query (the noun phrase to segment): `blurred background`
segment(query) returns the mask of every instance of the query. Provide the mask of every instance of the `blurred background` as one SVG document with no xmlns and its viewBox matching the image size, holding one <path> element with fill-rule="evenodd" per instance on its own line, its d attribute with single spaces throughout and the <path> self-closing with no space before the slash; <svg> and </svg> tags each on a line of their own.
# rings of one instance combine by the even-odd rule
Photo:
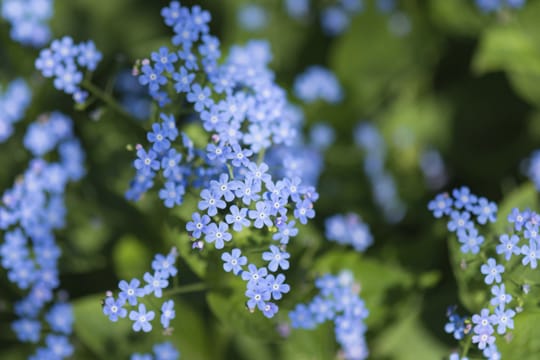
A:
<svg viewBox="0 0 540 360">
<path fill-rule="evenodd" d="M 302 229 L 292 252 L 294 265 L 288 274 L 293 290 L 280 304 L 280 317 L 270 320 L 244 310 L 242 303 L 230 305 L 235 293 L 208 299 L 204 292 L 178 297 L 174 334 L 169 338 L 187 359 L 334 359 L 337 349 L 330 325 L 314 331 L 295 330 L 285 339 L 275 329 L 287 322 L 286 311 L 313 294 L 313 279 L 325 271 L 352 270 L 362 286 L 361 294 L 369 308 L 367 340 L 372 359 L 441 359 L 457 345 L 444 330 L 446 308 L 454 303 L 473 312 L 454 273 L 444 223 L 434 221 L 426 205 L 436 194 L 466 184 L 475 193 L 497 202 L 516 194 L 536 205 L 536 189 L 527 179 L 528 159 L 540 142 L 540 1 L 531 0 L 516 8 L 503 1 L 492 9 L 482 1 L 466 0 L 346 1 L 316 0 L 231 0 L 223 1 L 182 1 L 182 5 L 199 4 L 212 14 L 211 32 L 220 38 L 223 51 L 254 38 L 268 40 L 273 56 L 271 64 L 277 83 L 287 91 L 289 100 L 303 109 L 306 139 L 324 142 L 316 219 Z M 101 313 L 100 302 L 106 291 L 117 287 L 118 280 L 142 276 L 155 253 L 166 253 L 173 246 L 180 247 L 181 282 L 213 281 L 210 269 L 222 266 L 189 251 L 189 240 L 184 230 L 187 209 L 166 210 L 154 193 L 136 204 L 123 198 L 133 173 L 134 145 L 144 141 L 151 122 L 142 118 L 125 119 L 98 103 L 81 112 L 74 109 L 72 99 L 56 90 L 33 69 L 39 51 L 10 41 L 8 22 L 0 22 L 0 85 L 20 76 L 28 80 L 34 94 L 32 104 L 11 138 L 0 146 L 0 190 L 9 188 L 25 168 L 30 157 L 21 146 L 24 129 L 41 113 L 59 110 L 73 117 L 77 134 L 86 152 L 87 177 L 67 189 L 67 228 L 56 235 L 62 248 L 61 283 L 75 306 L 75 359 L 126 359 L 131 351 L 147 351 L 161 334 L 141 335 L 129 331 L 129 324 L 111 324 Z M 170 42 L 171 32 L 163 23 L 159 11 L 170 2 L 134 0 L 56 0 L 50 25 L 54 39 L 69 34 L 77 41 L 92 39 L 105 56 L 92 80 L 137 114 L 152 114 L 156 106 L 133 89 L 131 72 L 134 63 Z M 370 227 L 375 243 L 363 255 L 324 240 L 324 220 L 336 213 L 357 212 Z M 15 341 L 8 324 L 14 319 L 9 305 L 20 295 L 0 272 L 0 359 L 23 359 L 33 348 Z M 306 102 L 298 88 L 299 76 L 313 66 L 322 66 L 334 75 L 342 96 Z"/>
</svg>

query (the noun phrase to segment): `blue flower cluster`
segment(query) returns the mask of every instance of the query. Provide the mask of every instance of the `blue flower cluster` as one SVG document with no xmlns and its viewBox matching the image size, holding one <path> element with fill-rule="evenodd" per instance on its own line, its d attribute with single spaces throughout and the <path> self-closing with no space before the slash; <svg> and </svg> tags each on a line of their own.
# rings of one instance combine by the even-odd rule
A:
<svg viewBox="0 0 540 360">
<path fill-rule="evenodd" d="M 499 11 L 505 8 L 517 9 L 522 8 L 525 4 L 527 0 L 475 0 L 477 7 L 481 10 L 485 12 L 494 12 Z"/>
<path fill-rule="evenodd" d="M 79 180 L 84 174 L 84 154 L 78 140 L 74 137 L 71 118 L 59 113 L 53 113 L 42 117 L 28 127 L 24 140 L 24 145 L 34 156 L 27 169 L 14 186 L 3 194 L 0 209 L 0 230 L 5 232 L 5 240 L 0 246 L 1 266 L 7 270 L 8 280 L 21 290 L 27 292 L 26 296 L 15 304 L 14 312 L 19 318 L 12 323 L 12 328 L 20 341 L 36 343 L 41 340 L 42 324 L 40 318 L 47 305 L 53 301 L 53 291 L 59 286 L 58 263 L 61 251 L 55 240 L 54 231 L 64 227 L 65 219 L 64 191 L 69 181 Z M 51 332 L 45 338 L 45 347 L 39 347 L 32 359 L 54 358 L 61 359 L 71 355 L 73 348 L 69 343 L 67 337 L 72 331 L 73 316 L 71 306 L 59 298 L 45 313 L 45 321 Z M 58 162 L 47 162 L 43 157 L 57 148 Z"/>
<path fill-rule="evenodd" d="M 10 23 L 12 27 L 10 33 L 12 39 L 24 45 L 28 45 L 36 47 L 41 47 L 49 41 L 50 37 L 50 30 L 47 24 L 53 13 L 53 0 L 3 0 L 1 10 L 1 16 Z"/>
<path fill-rule="evenodd" d="M 13 132 L 13 124 L 21 120 L 24 116 L 27 108 L 30 103 L 32 95 L 30 89 L 24 80 L 21 79 L 13 80 L 2 93 L 0 90 L 0 143 L 5 142 L 10 137 Z"/>
<path fill-rule="evenodd" d="M 294 84 L 294 90 L 295 96 L 307 103 L 311 103 L 320 99 L 333 104 L 341 102 L 343 96 L 343 92 L 340 83 L 334 74 L 329 70 L 321 66 L 310 66 L 301 74 L 296 77 Z"/>
<path fill-rule="evenodd" d="M 452 334 L 456 340 L 461 340 L 470 334 L 472 343 L 477 345 L 486 359 L 500 359 L 500 354 L 497 349 L 496 340 L 498 336 L 503 337 L 509 330 L 514 329 L 514 317 L 522 310 L 523 302 L 518 298 L 522 295 L 513 296 L 507 288 L 507 284 L 514 288 L 516 282 L 523 281 L 523 294 L 527 294 L 529 285 L 526 280 L 513 278 L 510 282 L 504 283 L 505 267 L 497 258 L 486 256 L 487 260 L 480 266 L 480 272 L 483 276 L 485 284 L 490 286 L 490 297 L 489 304 L 472 316 L 470 320 L 457 314 L 454 308 L 449 309 L 448 316 L 449 320 L 445 327 L 445 331 Z M 471 193 L 467 187 L 462 187 L 453 191 L 451 197 L 447 194 L 439 194 L 428 206 L 433 212 L 435 217 L 439 218 L 444 215 L 452 217 L 447 225 L 450 232 L 457 232 L 462 252 L 476 254 L 485 250 L 480 248 L 483 242 L 483 237 L 479 235 L 475 223 L 482 224 L 495 221 L 497 209 L 496 205 Z M 540 215 L 530 210 L 521 211 L 515 207 L 508 216 L 507 220 L 512 226 L 512 232 L 499 235 L 499 240 L 492 250 L 508 264 L 513 257 L 517 257 L 522 266 L 524 271 L 536 269 L 539 257 L 537 249 L 540 245 L 539 229 L 540 225 Z"/>
<path fill-rule="evenodd" d="M 435 199 L 429 202 L 428 208 L 436 218 L 441 218 L 443 215 L 451 217 L 447 224 L 448 230 L 456 233 L 461 246 L 460 250 L 464 253 L 479 254 L 481 245 L 484 241 L 484 237 L 480 235 L 476 224 L 483 225 L 489 222 L 495 222 L 497 215 L 497 205 L 483 197 L 478 197 L 470 192 L 470 189 L 466 187 L 452 190 L 452 197 L 447 193 L 442 193 L 436 196 Z"/>
<path fill-rule="evenodd" d="M 142 354 L 136 353 L 131 356 L 129 360 L 176 360 L 180 359 L 180 352 L 169 342 L 166 342 L 154 345 L 153 350 L 153 354 Z"/>
<path fill-rule="evenodd" d="M 173 115 L 160 114 L 162 122 L 153 124 L 147 138 L 153 147 L 147 151 L 141 145 L 137 146 L 137 158 L 134 163 L 137 174 L 125 196 L 135 200 L 152 187 L 156 172 L 161 171 L 166 185 L 158 194 L 168 208 L 180 205 L 187 188 L 201 188 L 198 210 L 185 227 L 194 240 L 194 248 L 202 248 L 206 242 L 221 251 L 232 239 L 233 233 L 248 228 L 276 241 L 277 245 L 270 244 L 268 252 L 263 253 L 263 261 L 269 262 L 266 267 L 258 267 L 241 256 L 239 248 L 223 255 L 224 269 L 242 277 L 246 282 L 246 294 L 250 311 L 258 309 L 271 318 L 279 309 L 270 299 L 277 300 L 290 289 L 283 274 L 267 274 L 289 268 L 286 245 L 298 232 L 296 222 L 303 224 L 315 216 L 313 203 L 319 197 L 313 186 L 321 166 L 307 172 L 305 168 L 319 162 L 302 161 L 308 157 L 318 159 L 302 142 L 299 134 L 303 114 L 287 103 L 284 91 L 275 84 L 273 73 L 266 67 L 271 58 L 267 43 L 254 41 L 243 47 L 233 47 L 228 57 L 218 64 L 220 52 L 218 39 L 209 34 L 210 14 L 197 6 L 187 8 L 174 1 L 161 11 L 166 24 L 175 30 L 172 45 L 181 49 L 173 51 L 163 47 L 151 55 L 151 60 L 143 60 L 139 82 L 148 87 L 150 95 L 163 106 L 175 99 L 192 104 L 193 112 L 188 117 L 196 116 L 200 127 L 208 134 L 208 143 L 201 150 L 184 132 L 179 132 Z M 168 93 L 165 86 L 171 79 L 175 81 L 174 92 Z M 176 150 L 174 142 L 181 135 L 182 149 Z"/>
<path fill-rule="evenodd" d="M 374 242 L 368 226 L 357 214 L 351 213 L 347 214 L 343 215 L 338 214 L 326 219 L 325 224 L 326 237 L 328 240 L 335 241 L 341 244 L 347 244 L 352 245 L 355 250 L 361 252 L 365 251 Z"/>
<path fill-rule="evenodd" d="M 368 350 L 365 338 L 366 326 L 364 322 L 369 313 L 364 302 L 359 296 L 359 285 L 355 283 L 352 273 L 348 271 L 342 271 L 339 275 L 335 276 L 328 274 L 322 276 L 315 281 L 315 285 L 321 291 L 307 304 L 299 304 L 288 314 L 293 328 L 312 329 L 328 320 L 333 321 L 336 339 L 341 346 L 344 358 L 348 360 L 357 360 L 368 359 Z"/>
<path fill-rule="evenodd" d="M 354 131 L 354 140 L 357 146 L 364 151 L 365 155 L 364 164 L 364 170 L 372 186 L 372 190 L 375 203 L 382 211 L 387 221 L 392 223 L 399 222 L 404 216 L 406 212 L 406 205 L 400 198 L 398 194 L 393 176 L 384 167 L 386 156 L 386 145 L 384 140 L 376 127 L 369 123 L 363 122 L 358 125 Z"/>
<path fill-rule="evenodd" d="M 111 321 L 116 322 L 120 318 L 126 318 L 128 315 L 128 311 L 125 306 L 137 307 L 129 312 L 129 319 L 133 321 L 132 329 L 137 332 L 141 331 L 149 333 L 152 329 L 151 321 L 155 319 L 155 312 L 151 310 L 147 310 L 146 305 L 140 301 L 145 297 L 151 295 L 157 298 L 163 298 L 163 290 L 169 286 L 169 279 L 177 275 L 178 271 L 175 265 L 176 259 L 178 255 L 174 247 L 168 255 L 156 254 L 151 266 L 154 272 L 147 272 L 143 275 L 144 285 L 141 285 L 141 281 L 136 278 L 132 279 L 128 282 L 124 280 L 120 281 L 118 286 L 120 290 L 116 299 L 112 294 L 108 294 L 103 304 L 103 312 Z M 160 322 L 164 330 L 169 329 L 170 323 L 175 317 L 174 300 L 167 300 L 162 303 L 160 310 L 161 311 Z"/>
<path fill-rule="evenodd" d="M 88 96 L 88 93 L 80 88 L 80 85 L 83 80 L 83 73 L 79 70 L 86 69 L 93 72 L 102 58 L 102 54 L 96 49 L 94 42 L 90 40 L 79 44 L 74 44 L 73 39 L 68 36 L 52 41 L 50 48 L 41 49 L 39 57 L 35 60 L 35 65 L 45 78 L 54 78 L 54 87 L 72 96 L 75 102 L 80 103 L 84 102 Z"/>
</svg>

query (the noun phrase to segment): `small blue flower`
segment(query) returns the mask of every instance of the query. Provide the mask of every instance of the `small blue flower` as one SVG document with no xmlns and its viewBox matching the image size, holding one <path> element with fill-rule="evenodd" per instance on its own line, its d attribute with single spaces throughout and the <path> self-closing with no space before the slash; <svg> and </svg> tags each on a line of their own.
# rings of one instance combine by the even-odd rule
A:
<svg viewBox="0 0 540 360">
<path fill-rule="evenodd" d="M 539 258 L 539 254 L 537 252 L 537 246 L 536 241 L 531 241 L 530 240 L 529 245 L 523 245 L 521 248 L 521 254 L 524 256 L 522 260 L 522 263 L 524 266 L 530 263 L 530 267 L 534 270 L 537 266 L 537 259 Z"/>
<path fill-rule="evenodd" d="M 282 274 L 278 274 L 275 278 L 273 275 L 268 275 L 265 279 L 270 289 L 272 298 L 275 300 L 280 300 L 283 293 L 288 293 L 290 290 L 290 286 L 284 283 L 286 277 Z"/>
<path fill-rule="evenodd" d="M 212 221 L 208 215 L 204 215 L 201 217 L 200 213 L 195 212 L 192 216 L 192 220 L 186 224 L 186 230 L 190 232 L 192 237 L 196 239 L 200 238 L 202 234 L 206 232 L 207 225 Z"/>
<path fill-rule="evenodd" d="M 481 266 L 481 273 L 487 276 L 485 278 L 485 283 L 489 285 L 494 282 L 499 283 L 502 281 L 500 273 L 504 272 L 504 266 L 496 263 L 496 260 L 492 258 L 488 258 L 487 263 Z"/>
<path fill-rule="evenodd" d="M 242 267 L 247 264 L 247 256 L 241 256 L 241 250 L 237 248 L 233 248 L 231 253 L 226 252 L 222 254 L 221 258 L 224 262 L 223 267 L 226 272 L 233 272 L 233 274 L 238 275 L 242 271 Z"/>
<path fill-rule="evenodd" d="M 155 297 L 162 298 L 162 290 L 168 286 L 168 280 L 166 280 L 160 272 L 157 272 L 152 275 L 147 272 L 143 276 L 143 278 L 147 283 L 144 288 L 145 293 L 148 294 L 154 293 Z"/>
<path fill-rule="evenodd" d="M 289 268 L 289 261 L 287 260 L 290 256 L 290 254 L 286 252 L 282 252 L 278 247 L 274 245 L 270 245 L 270 252 L 264 252 L 262 256 L 263 260 L 269 261 L 268 268 L 270 271 L 275 272 L 279 268 L 286 270 Z"/>
<path fill-rule="evenodd" d="M 137 279 L 132 279 L 129 283 L 122 279 L 119 283 L 119 287 L 121 291 L 119 294 L 119 298 L 133 306 L 137 305 L 138 302 L 137 297 L 142 297 L 146 294 L 145 289 L 139 288 L 141 282 Z"/>
<path fill-rule="evenodd" d="M 515 316 L 516 312 L 510 309 L 505 309 L 498 306 L 495 310 L 495 314 L 491 315 L 490 319 L 492 324 L 497 326 L 497 334 L 501 335 L 505 334 L 507 328 L 512 329 L 514 328 L 514 324 L 513 317 Z"/>
<path fill-rule="evenodd" d="M 165 329 L 169 327 L 170 323 L 171 320 L 175 318 L 174 302 L 173 300 L 169 300 L 164 302 L 161 308 L 161 316 L 160 320 L 162 325 Z"/>
<path fill-rule="evenodd" d="M 105 299 L 105 303 L 103 307 L 103 313 L 108 316 L 111 321 L 116 322 L 120 318 L 124 318 L 127 314 L 127 310 L 122 307 L 125 305 L 125 300 L 121 298 L 115 300 L 112 296 Z"/>
<path fill-rule="evenodd" d="M 176 275 L 178 271 L 175 266 L 176 259 L 175 254 L 172 252 L 165 256 L 160 254 L 156 254 L 154 259 L 152 263 L 152 268 L 155 272 L 159 272 L 162 277 L 166 279 L 169 277 L 177 276 Z"/>
<path fill-rule="evenodd" d="M 149 332 L 152 330 L 152 326 L 150 322 L 154 319 L 155 315 L 154 311 L 147 312 L 145 304 L 139 304 L 138 311 L 133 310 L 129 312 L 129 316 L 130 320 L 134 321 L 132 327 L 134 331 L 138 332 L 142 330 L 144 332 Z"/>
<path fill-rule="evenodd" d="M 216 249 L 222 249 L 224 246 L 224 242 L 228 242 L 232 239 L 232 235 L 228 231 L 228 226 L 225 222 L 220 222 L 218 226 L 214 223 L 209 224 L 206 233 L 205 239 L 207 243 L 214 243 Z"/>
<path fill-rule="evenodd" d="M 243 227 L 249 227 L 250 221 L 246 218 L 248 210 L 247 208 L 239 208 L 235 205 L 230 206 L 230 214 L 226 214 L 225 220 L 228 224 L 232 224 L 235 231 L 241 231 Z"/>
<path fill-rule="evenodd" d="M 497 254 L 504 254 L 507 261 L 511 258 L 512 255 L 519 255 L 521 252 L 521 248 L 518 246 L 519 238 L 517 235 L 513 235 L 510 237 L 506 234 L 502 234 L 499 239 L 500 244 L 496 246 L 496 250 Z"/>
<path fill-rule="evenodd" d="M 491 306 L 496 306 L 503 307 L 507 304 L 511 302 L 512 298 L 512 296 L 511 295 L 506 293 L 504 284 L 499 285 L 501 286 L 495 285 L 491 288 L 491 292 L 494 296 L 490 301 Z"/>
</svg>

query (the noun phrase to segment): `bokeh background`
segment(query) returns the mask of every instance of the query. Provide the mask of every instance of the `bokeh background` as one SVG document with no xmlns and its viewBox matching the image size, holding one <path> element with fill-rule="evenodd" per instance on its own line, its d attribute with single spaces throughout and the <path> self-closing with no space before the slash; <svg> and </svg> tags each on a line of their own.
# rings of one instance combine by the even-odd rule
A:
<svg viewBox="0 0 540 360">
<path fill-rule="evenodd" d="M 457 345 L 444 330 L 446 307 L 455 303 L 469 311 L 466 290 L 454 273 L 444 224 L 435 222 L 426 205 L 438 192 L 466 184 L 475 192 L 497 202 L 509 197 L 534 207 L 537 195 L 526 175 L 527 159 L 540 143 L 540 1 L 529 0 L 523 8 L 485 12 L 472 0 L 405 0 L 382 10 L 376 1 L 365 0 L 362 10 L 349 14 L 349 23 L 339 34 L 329 34 L 322 24 L 324 10 L 334 2 L 312 0 L 308 12 L 300 17 L 291 16 L 284 1 L 207 0 L 198 3 L 212 13 L 211 31 L 221 39 L 223 50 L 251 39 L 266 39 L 271 45 L 276 80 L 305 112 L 306 137 L 313 125 L 323 122 L 335 129 L 335 139 L 324 153 L 324 167 L 318 183 L 317 218 L 302 230 L 292 250 L 293 267 L 288 275 L 294 290 L 281 303 L 281 316 L 271 321 L 247 311 L 236 293 L 197 293 L 178 296 L 174 334 L 168 339 L 177 345 L 184 359 L 334 359 L 337 349 L 330 325 L 314 331 L 295 330 L 285 339 L 278 334 L 275 327 L 287 322 L 286 311 L 313 294 L 313 278 L 325 271 L 352 270 L 362 286 L 361 294 L 370 309 L 367 337 L 372 359 L 441 359 Z M 57 236 L 63 250 L 61 283 L 75 306 L 75 359 L 124 359 L 133 351 L 147 351 L 153 342 L 163 340 L 162 334 L 141 335 L 131 332 L 129 322 L 111 324 L 102 314 L 100 303 L 108 289 L 115 289 L 119 280 L 143 275 L 154 254 L 178 246 L 182 257 L 178 265 L 184 285 L 203 279 L 212 284 L 223 280 L 212 278 L 212 270 L 219 271 L 219 259 L 203 259 L 189 249 L 189 240 L 184 230 L 187 209 L 166 210 L 154 194 L 135 204 L 123 198 L 133 173 L 134 145 L 143 141 L 151 123 L 147 120 L 122 118 L 99 103 L 79 112 L 69 97 L 57 91 L 33 69 L 38 52 L 10 41 L 8 23 L 0 22 L 0 81 L 3 85 L 18 75 L 28 79 L 34 94 L 32 105 L 12 138 L 0 146 L 0 189 L 8 189 L 25 167 L 30 157 L 21 145 L 25 127 L 41 113 L 59 110 L 74 117 L 75 131 L 85 148 L 87 177 L 67 189 L 68 227 Z M 105 57 L 94 75 L 94 82 L 121 99 L 120 78 L 128 75 L 134 63 L 169 42 L 171 33 L 158 15 L 168 1 L 118 0 L 57 0 L 51 26 L 54 37 L 70 35 L 78 41 L 92 39 Z M 394 185 L 378 191 L 393 193 L 403 207 L 395 217 L 381 206 L 366 170 L 367 153 L 356 144 L 353 134 L 359 123 L 375 127 L 384 141 L 384 170 Z M 370 226 L 375 242 L 363 255 L 324 240 L 324 219 L 335 213 L 356 212 Z M 336 105 L 322 101 L 306 104 L 296 97 L 293 88 L 296 77 L 311 65 L 323 65 L 335 74 L 343 90 L 343 101 Z M 13 317 L 9 305 L 19 296 L 0 271 L 0 359 L 24 359 L 33 347 L 17 343 L 8 326 Z"/>
</svg>

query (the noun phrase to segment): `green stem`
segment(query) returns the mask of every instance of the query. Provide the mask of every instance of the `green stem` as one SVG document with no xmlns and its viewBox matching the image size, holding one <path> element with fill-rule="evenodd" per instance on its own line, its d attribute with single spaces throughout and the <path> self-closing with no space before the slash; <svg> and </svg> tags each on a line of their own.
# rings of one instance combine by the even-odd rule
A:
<svg viewBox="0 0 540 360">
<path fill-rule="evenodd" d="M 257 164 L 260 165 L 264 159 L 265 153 L 265 149 L 262 149 L 259 153 L 258 155 Z"/>
<path fill-rule="evenodd" d="M 199 282 L 201 283 L 195 283 L 178 287 L 172 289 L 167 291 L 164 291 L 164 295 L 168 296 L 181 294 L 194 292 L 203 291 L 207 289 L 207 287 L 205 283 Z"/>
<path fill-rule="evenodd" d="M 115 111 L 121 115 L 127 118 L 131 118 L 131 115 L 114 100 L 114 98 L 93 84 L 89 81 L 83 79 L 82 85 L 85 89 L 89 91 L 92 95 L 101 100 L 105 103 Z"/>
<path fill-rule="evenodd" d="M 464 339 L 466 341 L 462 351 L 461 356 L 463 358 L 467 356 L 470 346 L 472 343 L 472 342 L 469 336 Z"/>
</svg>

